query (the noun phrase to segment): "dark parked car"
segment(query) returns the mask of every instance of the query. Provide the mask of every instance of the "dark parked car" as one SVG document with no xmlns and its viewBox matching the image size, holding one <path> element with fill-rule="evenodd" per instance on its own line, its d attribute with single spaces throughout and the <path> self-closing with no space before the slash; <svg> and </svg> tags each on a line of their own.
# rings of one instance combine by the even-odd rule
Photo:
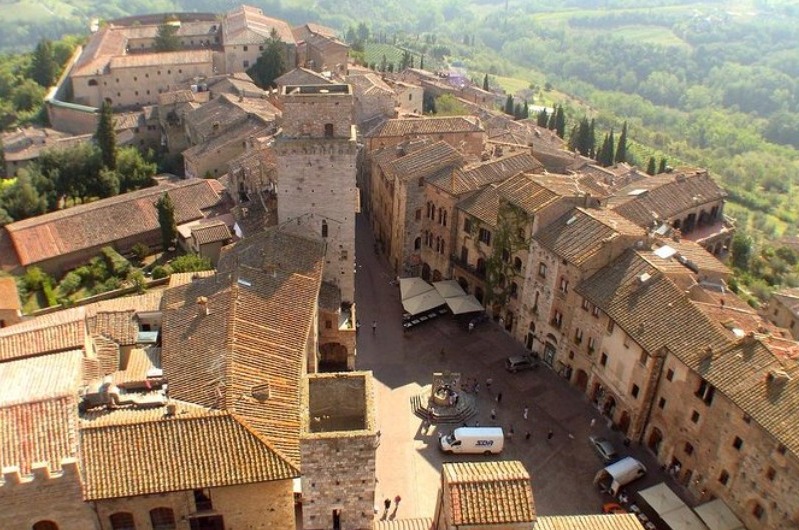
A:
<svg viewBox="0 0 799 530">
<path fill-rule="evenodd" d="M 512 373 L 537 368 L 538 361 L 532 356 L 528 354 L 508 357 L 505 362 L 505 367 L 507 371 Z"/>
<path fill-rule="evenodd" d="M 590 436 L 589 441 L 596 452 L 605 463 L 609 463 L 617 461 L 620 458 L 612 443 L 603 437 L 595 436 Z"/>
</svg>

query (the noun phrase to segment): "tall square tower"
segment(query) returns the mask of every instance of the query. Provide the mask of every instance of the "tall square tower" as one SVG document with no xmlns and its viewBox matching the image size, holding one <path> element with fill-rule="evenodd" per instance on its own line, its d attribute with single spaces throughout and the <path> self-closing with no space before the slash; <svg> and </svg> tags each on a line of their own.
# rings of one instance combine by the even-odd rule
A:
<svg viewBox="0 0 799 530">
<path fill-rule="evenodd" d="M 351 86 L 345 84 L 284 86 L 280 95 L 283 111 L 281 133 L 276 137 L 274 147 L 277 159 L 278 193 L 278 223 L 292 222 L 309 226 L 327 241 L 324 280 L 337 285 L 340 289 L 342 302 L 354 302 L 355 217 L 358 207 L 358 192 L 356 186 L 356 159 L 357 151 L 355 127 L 353 123 L 354 101 Z"/>
</svg>

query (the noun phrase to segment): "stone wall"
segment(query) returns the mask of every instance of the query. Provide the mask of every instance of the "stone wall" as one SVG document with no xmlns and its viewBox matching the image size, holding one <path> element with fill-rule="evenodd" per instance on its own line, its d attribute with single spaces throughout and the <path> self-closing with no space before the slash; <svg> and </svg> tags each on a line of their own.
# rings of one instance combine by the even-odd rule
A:
<svg viewBox="0 0 799 530">
<path fill-rule="evenodd" d="M 316 233 L 325 236 L 327 243 L 324 273 L 324 280 L 338 286 L 343 302 L 354 302 L 355 216 L 358 205 L 357 189 L 355 184 L 357 148 L 352 118 L 353 106 L 352 94 L 348 85 L 319 85 L 321 86 L 284 87 L 283 102 L 283 132 L 276 138 L 275 149 L 279 187 L 278 192 L 278 219 L 280 224 L 290 220 L 309 227 Z"/>
<path fill-rule="evenodd" d="M 375 461 L 378 436 L 376 429 L 372 372 L 352 372 L 344 374 L 318 374 L 304 378 L 303 409 L 309 411 L 303 421 L 300 445 L 303 476 L 302 482 L 303 502 L 303 528 L 310 530 L 332 528 L 334 517 L 339 517 L 342 530 L 371 529 L 374 517 L 375 495 Z"/>
<path fill-rule="evenodd" d="M 17 467 L 3 468 L 3 481 L 0 485 L 0 527 L 4 530 L 30 530 L 36 522 L 50 521 L 56 524 L 60 530 L 92 530 L 98 528 L 96 515 L 88 504 L 83 502 L 80 473 L 76 459 L 69 458 L 62 461 L 62 472 L 51 474 L 46 463 L 33 464 L 31 476 L 21 476 Z"/>
</svg>

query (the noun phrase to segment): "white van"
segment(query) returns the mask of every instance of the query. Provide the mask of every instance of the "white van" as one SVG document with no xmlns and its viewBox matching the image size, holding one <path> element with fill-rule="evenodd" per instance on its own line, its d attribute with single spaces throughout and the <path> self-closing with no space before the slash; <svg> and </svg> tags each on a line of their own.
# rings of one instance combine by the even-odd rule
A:
<svg viewBox="0 0 799 530">
<path fill-rule="evenodd" d="M 645 466 L 637 460 L 631 457 L 626 457 L 601 469 L 595 476 L 594 483 L 598 485 L 603 489 L 609 491 L 612 495 L 616 496 L 621 487 L 645 475 L 647 470 Z"/>
<path fill-rule="evenodd" d="M 439 443 L 441 450 L 447 453 L 482 454 L 497 454 L 501 452 L 504 446 L 504 433 L 501 427 L 461 427 L 455 429 L 452 433 L 439 437 Z"/>
</svg>

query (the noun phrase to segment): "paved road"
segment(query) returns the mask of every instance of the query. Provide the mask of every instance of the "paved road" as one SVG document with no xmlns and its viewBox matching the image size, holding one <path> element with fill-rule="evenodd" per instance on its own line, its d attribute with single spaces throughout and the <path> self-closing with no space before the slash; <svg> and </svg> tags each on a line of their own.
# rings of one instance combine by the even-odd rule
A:
<svg viewBox="0 0 799 530">
<path fill-rule="evenodd" d="M 358 343 L 357 370 L 373 370 L 376 384 L 376 402 L 381 441 L 377 454 L 377 503 L 382 515 L 382 500 L 400 495 L 402 499 L 397 518 L 432 517 L 436 503 L 442 462 L 491 459 L 522 460 L 531 474 L 537 512 L 542 515 L 597 513 L 605 499 L 592 484 L 593 476 L 602 465 L 586 440 L 592 432 L 620 441 L 618 434 L 608 430 L 603 419 L 585 397 L 546 367 L 524 373 L 508 374 L 503 367 L 505 357 L 522 351 L 522 347 L 494 323 L 481 324 L 472 334 L 463 329 L 448 315 L 404 333 L 401 323 L 402 312 L 398 287 L 392 285 L 388 266 L 383 256 L 375 255 L 367 219 L 362 213 L 357 220 L 356 249 L 357 253 L 356 302 L 362 326 Z M 439 430 L 432 428 L 426 436 L 420 431 L 421 421 L 411 413 L 410 398 L 432 382 L 432 372 L 446 370 L 461 371 L 464 377 L 478 377 L 481 385 L 478 400 L 480 425 L 501 425 L 507 430 L 513 425 L 515 434 L 501 455 L 486 457 L 479 455 L 443 455 L 436 446 Z M 640 449 L 632 448 L 629 452 L 642 459 L 652 471 L 656 467 L 651 457 Z M 651 473 L 640 485 L 647 485 L 659 481 L 659 473 Z M 485 391 L 485 380 L 493 378 L 492 396 Z M 494 397 L 499 390 L 503 393 L 502 403 L 498 407 Z M 492 408 L 497 409 L 497 419 L 493 423 L 489 415 Z M 529 407 L 528 421 L 523 419 L 523 408 Z M 377 321 L 376 333 L 371 330 L 372 320 Z M 554 433 L 551 441 L 546 440 L 549 429 Z M 523 439 L 529 430 L 530 440 Z"/>
</svg>

